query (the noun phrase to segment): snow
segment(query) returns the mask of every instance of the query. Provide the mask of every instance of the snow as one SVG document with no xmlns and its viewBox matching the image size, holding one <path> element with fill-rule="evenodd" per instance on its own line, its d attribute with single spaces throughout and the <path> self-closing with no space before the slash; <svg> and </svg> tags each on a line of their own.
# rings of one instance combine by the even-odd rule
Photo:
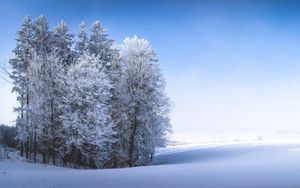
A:
<svg viewBox="0 0 300 188">
<path fill-rule="evenodd" d="M 3 188 L 35 188 L 42 187 L 46 188 L 63 187 L 79 188 L 83 187 L 126 188 L 156 188 L 160 187 L 185 188 L 194 188 L 198 187 L 209 188 L 292 188 L 300 187 L 300 143 L 269 144 L 246 143 L 244 144 L 231 144 L 223 145 L 176 147 L 160 150 L 150 166 L 132 168 L 116 169 L 90 170 L 84 170 L 65 168 L 39 164 L 33 164 L 25 162 L 17 158 L 16 154 L 10 154 L 11 159 L 4 160 L 0 161 L 0 187 Z"/>
</svg>

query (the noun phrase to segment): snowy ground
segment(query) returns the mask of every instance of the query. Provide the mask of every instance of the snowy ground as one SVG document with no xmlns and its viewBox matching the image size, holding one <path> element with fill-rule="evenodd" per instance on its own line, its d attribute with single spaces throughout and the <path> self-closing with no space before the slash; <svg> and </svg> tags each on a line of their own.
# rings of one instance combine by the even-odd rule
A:
<svg viewBox="0 0 300 188">
<path fill-rule="evenodd" d="M 96 187 L 107 188 L 163 188 L 167 187 L 174 188 L 277 188 L 300 188 L 300 144 L 272 144 L 229 144 L 220 146 L 200 146 L 178 147 L 170 148 L 159 151 L 153 162 L 152 166 L 141 167 L 126 169 L 94 170 L 80 170 L 33 164 L 22 162 L 14 156 L 8 160 L 0 161 L 0 188 L 18 188 L 22 187 L 39 188 L 57 187 L 84 188 Z"/>
</svg>

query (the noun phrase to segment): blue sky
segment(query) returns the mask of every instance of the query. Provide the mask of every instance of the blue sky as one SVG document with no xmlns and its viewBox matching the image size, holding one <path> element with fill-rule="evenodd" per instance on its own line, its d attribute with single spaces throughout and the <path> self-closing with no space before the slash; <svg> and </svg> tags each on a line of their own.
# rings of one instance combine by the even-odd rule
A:
<svg viewBox="0 0 300 188">
<path fill-rule="evenodd" d="M 167 91 L 174 104 L 174 108 L 171 116 L 175 134 L 180 135 L 230 132 L 259 134 L 289 130 L 300 133 L 300 102 L 299 98 L 300 94 L 300 3 L 296 1 L 283 1 L 218 0 L 181 1 L 161 0 L 146 1 L 86 0 L 63 0 L 59 1 L 43 0 L 2 0 L 0 8 L 0 64 L 7 66 L 6 62 L 12 56 L 11 52 L 14 47 L 15 34 L 26 14 L 35 17 L 42 14 L 47 17 L 52 29 L 61 19 L 65 20 L 73 32 L 78 32 L 80 23 L 83 19 L 89 24 L 99 19 L 107 30 L 109 35 L 119 43 L 127 36 L 135 35 L 148 39 L 156 50 L 160 63 L 168 84 Z M 0 84 L 1 91 L 0 96 L 1 107 L 0 112 L 0 123 L 12 124 L 14 118 L 10 108 L 15 104 L 14 95 L 10 94 L 10 85 L 1 79 Z"/>
</svg>

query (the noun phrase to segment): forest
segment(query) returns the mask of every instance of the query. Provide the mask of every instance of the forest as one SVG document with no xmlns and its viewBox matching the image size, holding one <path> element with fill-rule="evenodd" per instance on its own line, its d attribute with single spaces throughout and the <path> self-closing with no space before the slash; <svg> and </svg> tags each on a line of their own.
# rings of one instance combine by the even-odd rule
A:
<svg viewBox="0 0 300 188">
<path fill-rule="evenodd" d="M 169 114 L 171 108 L 170 101 L 165 91 L 166 84 L 156 57 L 155 51 L 147 40 L 136 36 L 125 38 L 122 43 L 118 44 L 107 35 L 105 29 L 99 21 L 94 22 L 90 30 L 85 22 L 81 22 L 79 34 L 71 33 L 67 24 L 62 20 L 52 31 L 47 20 L 44 16 L 40 16 L 35 19 L 26 16 L 16 36 L 16 44 L 13 52 L 14 56 L 9 62 L 12 69 L 7 71 L 13 83 L 13 91 L 17 96 L 18 105 L 14 109 L 17 114 L 16 124 L 17 130 L 16 138 L 21 155 L 29 161 L 78 168 L 110 168 L 139 166 L 147 164 L 153 157 L 156 148 L 164 146 L 171 130 Z"/>
</svg>

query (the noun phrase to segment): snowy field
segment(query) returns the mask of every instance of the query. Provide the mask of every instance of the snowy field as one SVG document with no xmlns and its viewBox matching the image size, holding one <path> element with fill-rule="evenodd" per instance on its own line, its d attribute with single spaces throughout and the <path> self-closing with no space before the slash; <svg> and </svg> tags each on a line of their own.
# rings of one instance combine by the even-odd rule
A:
<svg viewBox="0 0 300 188">
<path fill-rule="evenodd" d="M 159 188 L 167 187 L 174 188 L 283 188 L 300 188 L 300 144 L 293 144 L 289 143 L 281 144 L 251 144 L 230 144 L 214 146 L 191 146 L 167 148 L 159 151 L 154 160 L 151 166 L 122 169 L 96 170 L 80 170 L 33 164 L 23 162 L 15 156 L 11 156 L 11 159 L 0 161 L 0 188 L 56 188 L 60 187 L 81 188 Z"/>
</svg>

